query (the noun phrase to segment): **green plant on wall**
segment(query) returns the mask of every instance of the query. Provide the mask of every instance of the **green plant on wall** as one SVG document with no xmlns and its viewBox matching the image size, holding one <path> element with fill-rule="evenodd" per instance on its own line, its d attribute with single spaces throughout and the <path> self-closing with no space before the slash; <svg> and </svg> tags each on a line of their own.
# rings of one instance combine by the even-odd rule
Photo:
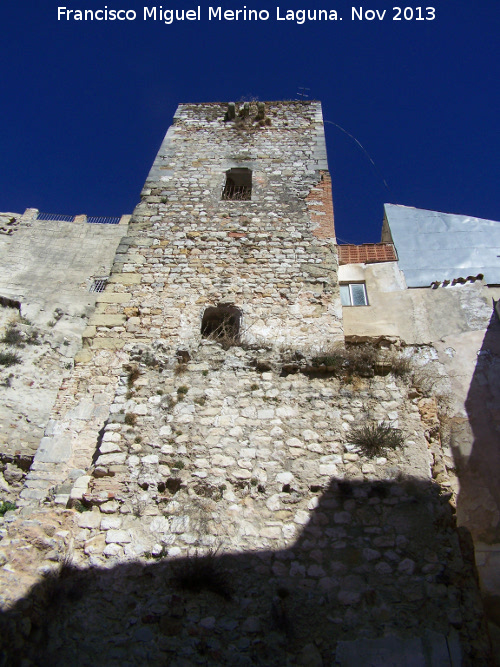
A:
<svg viewBox="0 0 500 667">
<path fill-rule="evenodd" d="M 382 422 L 378 424 L 372 423 L 368 423 L 352 427 L 349 434 L 349 438 L 350 442 L 360 447 L 366 455 L 372 457 L 380 454 L 387 449 L 393 449 L 401 447 L 404 442 L 404 437 L 401 430 L 396 428 L 387 422 Z"/>
<path fill-rule="evenodd" d="M 9 345 L 21 348 L 25 345 L 24 339 L 22 334 L 12 323 L 7 329 L 2 339 L 2 342 Z"/>
<path fill-rule="evenodd" d="M 22 361 L 19 355 L 13 352 L 7 351 L 0 351 L 0 365 L 8 367 L 17 364 L 21 363 Z"/>
<path fill-rule="evenodd" d="M 4 516 L 7 511 L 16 510 L 17 508 L 16 504 L 12 502 L 8 501 L 0 501 L 0 516 Z"/>
</svg>

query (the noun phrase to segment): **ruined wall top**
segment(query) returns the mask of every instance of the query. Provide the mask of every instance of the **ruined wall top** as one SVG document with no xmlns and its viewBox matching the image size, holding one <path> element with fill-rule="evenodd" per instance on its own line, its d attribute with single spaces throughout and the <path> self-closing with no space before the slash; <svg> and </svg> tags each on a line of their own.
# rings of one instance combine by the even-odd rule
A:
<svg viewBox="0 0 500 667">
<path fill-rule="evenodd" d="M 307 162 L 307 171 L 328 170 L 321 102 L 280 101 L 273 102 L 182 104 L 178 106 L 174 119 L 174 123 L 168 130 L 146 182 L 146 186 L 167 180 L 169 175 L 168 161 L 179 149 L 179 141 L 185 140 L 188 134 L 195 135 L 203 141 L 209 138 L 216 139 L 217 143 L 223 138 L 232 144 L 236 143 L 241 150 L 237 153 L 232 150 L 223 150 L 228 160 L 249 160 L 266 157 L 283 160 L 283 156 L 278 156 L 279 146 L 283 139 L 277 137 L 302 138 L 307 139 L 310 150 Z M 213 153 L 200 155 L 200 159 L 216 160 L 221 156 Z M 293 166 L 293 153 L 289 155 Z M 269 149 L 262 153 L 263 148 Z"/>
</svg>

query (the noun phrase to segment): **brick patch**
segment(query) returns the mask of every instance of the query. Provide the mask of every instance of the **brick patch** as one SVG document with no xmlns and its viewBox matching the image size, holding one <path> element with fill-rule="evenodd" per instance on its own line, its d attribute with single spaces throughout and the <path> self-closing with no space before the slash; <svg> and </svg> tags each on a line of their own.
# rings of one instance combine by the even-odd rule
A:
<svg viewBox="0 0 500 667">
<path fill-rule="evenodd" d="M 331 238 L 335 237 L 334 219 L 331 178 L 328 171 L 320 171 L 321 180 L 316 186 L 312 188 L 306 198 L 312 221 L 317 225 L 313 230 L 313 234 L 319 238 Z"/>
<path fill-rule="evenodd" d="M 393 261 L 397 261 L 395 250 L 393 244 L 385 243 L 378 243 L 376 244 L 365 244 L 359 245 L 347 244 L 338 246 L 339 265 L 355 263 L 373 263 Z"/>
</svg>

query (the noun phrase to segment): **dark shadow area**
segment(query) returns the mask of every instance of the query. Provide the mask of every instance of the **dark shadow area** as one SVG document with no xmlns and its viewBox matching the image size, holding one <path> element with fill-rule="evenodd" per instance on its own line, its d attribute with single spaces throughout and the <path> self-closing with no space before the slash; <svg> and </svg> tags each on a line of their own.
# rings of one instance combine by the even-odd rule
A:
<svg viewBox="0 0 500 667">
<path fill-rule="evenodd" d="M 299 665 L 348 667 L 385 664 L 441 667 L 491 664 L 473 562 L 472 544 L 465 528 L 457 531 L 448 498 L 435 483 L 401 479 L 369 482 L 333 481 L 325 488 L 310 488 L 313 510 L 308 514 L 294 509 L 299 493 L 289 486 L 280 497 L 284 507 L 292 511 L 295 523 L 276 520 L 276 526 L 263 525 L 260 537 L 271 536 L 284 525 L 300 528 L 289 549 L 250 550 L 240 553 L 222 553 L 223 541 L 202 553 L 193 545 L 191 558 L 149 560 L 115 564 L 106 569 L 76 569 L 68 562 L 32 588 L 29 594 L 0 616 L 0 665 L 75 666 L 100 665 L 168 665 L 174 667 L 193 665 Z"/>
<path fill-rule="evenodd" d="M 235 305 L 222 303 L 217 306 L 210 306 L 205 309 L 202 319 L 201 332 L 203 338 L 208 338 L 217 341 L 232 341 L 232 344 L 236 344 L 239 340 L 241 317 L 241 311 Z"/>
<path fill-rule="evenodd" d="M 9 297 L 0 296 L 0 306 L 4 307 L 13 308 L 17 309 L 20 313 L 21 308 L 21 304 L 19 301 L 8 298 Z"/>
<path fill-rule="evenodd" d="M 471 530 L 476 547 L 476 554 L 481 575 L 488 620 L 494 625 L 490 627 L 492 637 L 500 650 L 500 595 L 491 591 L 500 591 L 500 323 L 494 311 L 480 350 L 465 404 L 468 419 L 453 418 L 451 426 L 451 439 L 460 485 L 460 491 L 457 502 L 457 519 L 460 525 L 465 525 Z"/>
<path fill-rule="evenodd" d="M 245 201 L 251 201 L 252 185 L 252 171 L 247 168 L 233 168 L 226 171 L 226 181 L 222 193 L 222 200 Z"/>
</svg>

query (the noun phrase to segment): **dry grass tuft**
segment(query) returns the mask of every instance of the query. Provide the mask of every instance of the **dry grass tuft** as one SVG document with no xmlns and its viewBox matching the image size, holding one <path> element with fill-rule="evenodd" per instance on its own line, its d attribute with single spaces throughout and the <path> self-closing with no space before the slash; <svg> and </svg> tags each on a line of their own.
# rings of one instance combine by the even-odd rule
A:
<svg viewBox="0 0 500 667">
<path fill-rule="evenodd" d="M 380 455 L 385 449 L 394 449 L 402 446 L 404 442 L 404 437 L 401 430 L 394 427 L 390 424 L 385 422 L 378 423 L 380 424 L 369 423 L 352 427 L 349 436 L 350 442 L 359 446 L 364 452 L 368 456 L 372 457 Z"/>
<path fill-rule="evenodd" d="M 217 549 L 210 549 L 207 554 L 202 556 L 198 554 L 191 558 L 187 559 L 175 567 L 174 576 L 174 580 L 177 585 L 184 590 L 196 593 L 203 591 L 209 591 L 218 595 L 229 601 L 232 596 L 232 588 L 229 581 L 227 573 L 222 567 L 220 563 Z"/>
</svg>

